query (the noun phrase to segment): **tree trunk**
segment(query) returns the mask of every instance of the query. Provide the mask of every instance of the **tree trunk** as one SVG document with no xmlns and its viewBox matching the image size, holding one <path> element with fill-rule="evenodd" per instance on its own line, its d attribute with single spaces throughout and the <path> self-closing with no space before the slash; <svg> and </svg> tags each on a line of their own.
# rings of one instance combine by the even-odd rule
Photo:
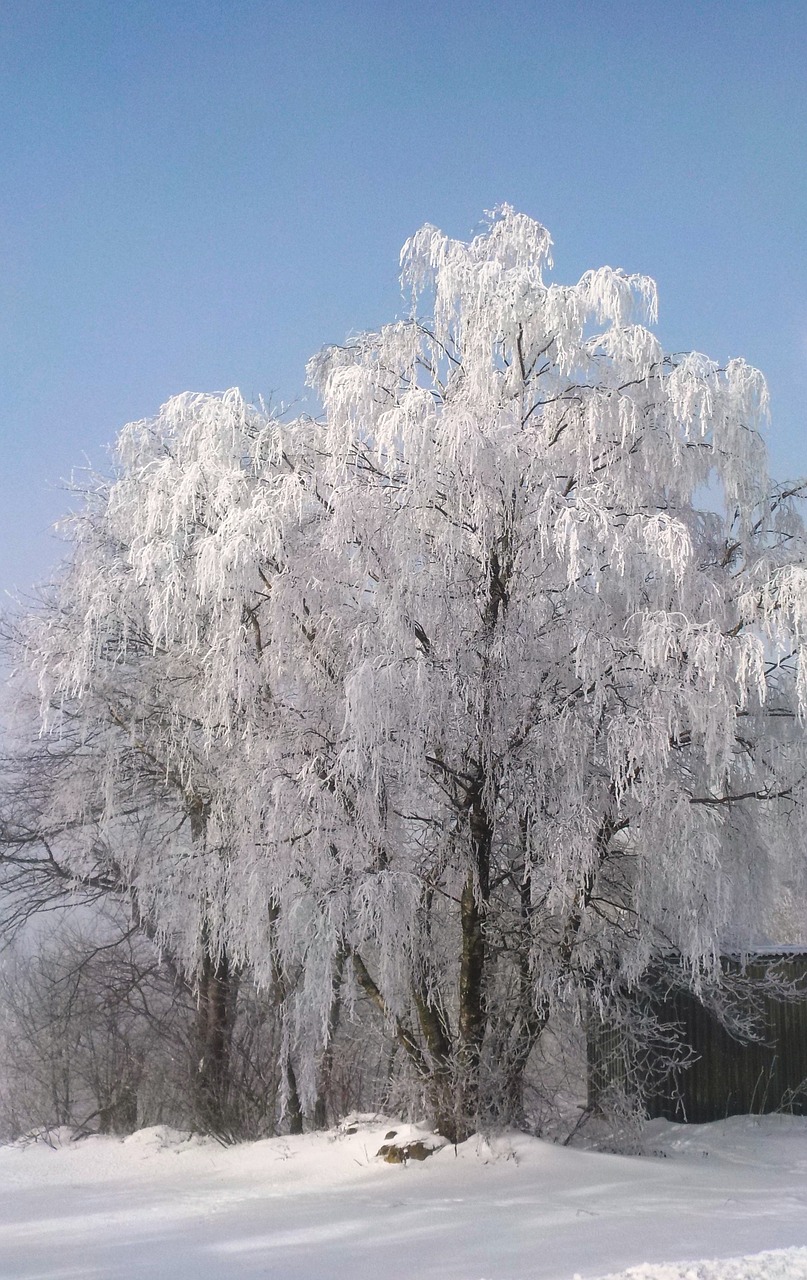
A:
<svg viewBox="0 0 807 1280">
<path fill-rule="evenodd" d="M 332 994 L 326 1034 L 326 1041 L 319 1065 L 317 1096 L 313 1116 L 313 1127 L 318 1130 L 326 1129 L 328 1125 L 328 1108 L 334 1053 L 334 1042 L 341 1014 L 341 991 L 345 957 L 345 951 L 340 947 L 335 959 L 332 982 Z"/>
<path fill-rule="evenodd" d="M 202 959 L 196 978 L 197 1009 L 193 1108 L 195 1123 L 203 1132 L 221 1134 L 229 1131 L 228 1106 L 230 1102 L 230 1057 L 233 1004 L 236 976 L 232 969 L 225 948 L 213 948 L 205 925 L 202 932 Z M 207 803 L 197 793 L 187 795 L 187 810 L 193 844 L 204 852 L 208 811 Z"/>
<path fill-rule="evenodd" d="M 287 1058 L 284 1066 L 287 1102 L 286 1109 L 290 1135 L 301 1135 L 304 1130 L 304 1121 L 302 1108 L 296 1076 L 291 1059 Z"/>
<path fill-rule="evenodd" d="M 520 906 L 521 932 L 518 953 L 518 996 L 516 1013 L 507 1037 L 503 1037 L 500 1052 L 502 1087 L 497 1109 L 499 1118 L 503 1123 L 520 1126 L 525 1122 L 524 1089 L 524 1077 L 530 1056 L 546 1026 L 550 1015 L 549 1001 L 544 997 L 536 1004 L 529 961 L 532 937 L 531 876 L 525 871 L 520 888 Z M 527 866 L 527 817 L 522 821 L 522 852 Z"/>
<path fill-rule="evenodd" d="M 288 997 L 288 985 L 286 976 L 273 934 L 280 912 L 279 900 L 273 896 L 270 900 L 268 909 L 269 913 L 273 991 L 275 1004 L 280 1013 L 281 1020 L 286 1017 L 285 1004 Z M 290 1135 L 298 1135 L 303 1133 L 303 1111 L 295 1072 L 289 1046 L 283 1054 L 282 1070 L 285 1080 L 286 1115 L 288 1119 Z"/>
<path fill-rule="evenodd" d="M 480 776 L 470 798 L 470 828 L 472 860 L 460 898 L 461 952 L 459 987 L 458 1048 L 455 1141 L 462 1141 L 476 1129 L 479 1114 L 481 1057 L 487 1024 L 487 1009 L 485 988 L 487 957 L 485 929 L 489 897 L 493 826 L 483 800 L 484 777 Z"/>
<path fill-rule="evenodd" d="M 232 1001 L 235 979 L 226 950 L 215 956 L 205 951 L 197 980 L 197 1065 L 195 1079 L 194 1113 L 197 1125 L 206 1133 L 226 1133 L 230 1129 L 231 1083 L 230 1058 L 232 1023 Z"/>
<path fill-rule="evenodd" d="M 483 690 L 483 724 L 473 781 L 466 793 L 464 807 L 469 817 L 470 862 L 460 900 L 461 951 L 459 984 L 458 1049 L 456 1067 L 455 1142 L 468 1137 L 477 1128 L 480 1106 L 480 1071 L 488 1018 L 486 991 L 488 955 L 486 932 L 494 833 L 492 798 L 495 788 L 486 760 L 485 745 L 494 713 L 491 704 L 491 650 L 495 631 L 508 600 L 507 587 L 512 566 L 507 534 L 491 548 L 488 563 L 488 591 L 483 616 L 483 637 L 481 678 Z"/>
</svg>

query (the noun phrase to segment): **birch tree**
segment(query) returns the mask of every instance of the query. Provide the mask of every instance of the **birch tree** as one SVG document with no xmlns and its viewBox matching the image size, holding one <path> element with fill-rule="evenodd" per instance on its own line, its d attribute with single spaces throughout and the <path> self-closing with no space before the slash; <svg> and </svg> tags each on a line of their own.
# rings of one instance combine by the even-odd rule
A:
<svg viewBox="0 0 807 1280">
<path fill-rule="evenodd" d="M 441 1132 L 459 1140 L 485 1117 L 517 1118 L 525 1066 L 554 1012 L 604 1007 L 664 955 L 692 987 L 717 974 L 719 948 L 741 921 L 754 875 L 754 809 L 769 811 L 799 790 L 803 754 L 800 722 L 806 694 L 804 546 L 797 487 L 772 488 L 765 474 L 765 380 L 740 359 L 721 367 L 701 354 L 666 354 L 652 331 L 657 297 L 651 280 L 604 267 L 567 286 L 550 280 L 550 237 L 542 226 L 504 206 L 468 244 L 425 227 L 403 248 L 403 281 L 413 300 L 410 317 L 322 352 L 308 367 L 324 418 L 283 424 L 237 395 L 181 396 L 120 435 L 116 475 L 88 523 L 76 525 L 69 643 L 34 642 L 34 663 L 48 707 L 67 697 L 86 707 L 132 678 L 119 720 L 125 736 L 175 789 L 190 823 L 138 877 L 163 928 L 253 971 L 283 996 L 288 1089 L 313 1106 L 320 1069 L 327 1066 L 342 988 L 371 1000 L 402 1052 Z"/>
<path fill-rule="evenodd" d="M 66 567 L 43 606 L 24 615 L 13 643 L 38 680 L 44 730 L 61 743 L 67 735 L 79 745 L 72 787 L 60 786 L 59 822 L 88 833 L 92 824 L 117 851 L 116 879 L 135 902 L 138 918 L 170 948 L 185 972 L 195 976 L 199 1010 L 199 1122 L 217 1128 L 228 1090 L 230 1039 L 238 975 L 257 953 L 264 982 L 282 1004 L 288 993 L 291 969 L 278 952 L 273 935 L 278 898 L 266 876 L 255 899 L 252 874 L 261 848 L 256 761 L 250 757 L 258 707 L 269 697 L 260 660 L 263 647 L 257 608 L 269 582 L 275 524 L 271 471 L 279 466 L 296 516 L 298 480 L 276 452 L 278 433 L 271 416 L 250 408 L 235 391 L 222 397 L 180 396 L 168 404 L 156 421 L 131 424 L 119 437 L 113 478 L 85 484 L 79 510 L 63 526 L 71 548 Z M 286 1049 L 286 1101 L 292 1121 L 301 1115 L 290 1054 Z M 88 873 L 74 843 L 67 867 L 81 884 Z M 145 823 L 149 838 L 131 838 Z"/>
<path fill-rule="evenodd" d="M 655 954 L 673 955 L 690 982 L 716 969 L 718 948 L 738 919 L 749 874 L 736 826 L 753 821 L 752 804 L 790 796 L 800 778 L 801 734 L 795 735 L 788 767 L 777 777 L 773 716 L 803 714 L 805 686 L 803 529 L 793 505 L 800 488 L 770 490 L 762 436 L 768 398 L 762 375 L 737 358 L 722 367 L 700 354 L 667 355 L 649 327 L 657 319 L 654 282 L 610 268 L 586 272 L 575 286 L 548 283 L 550 237 L 542 226 L 504 206 L 470 244 L 451 240 L 427 225 L 403 248 L 403 283 L 412 292 L 412 317 L 323 352 L 309 367 L 324 404 L 325 473 L 334 511 L 327 535 L 340 567 L 323 612 L 350 643 L 342 725 L 325 773 L 351 816 L 350 893 L 343 910 L 360 982 L 375 998 L 428 1082 L 434 1112 L 448 1137 L 469 1133 L 485 1104 L 512 1115 L 526 1061 L 555 1007 L 582 998 L 602 1004 L 615 984 L 636 983 Z M 361 958 L 371 943 L 375 977 Z"/>
</svg>

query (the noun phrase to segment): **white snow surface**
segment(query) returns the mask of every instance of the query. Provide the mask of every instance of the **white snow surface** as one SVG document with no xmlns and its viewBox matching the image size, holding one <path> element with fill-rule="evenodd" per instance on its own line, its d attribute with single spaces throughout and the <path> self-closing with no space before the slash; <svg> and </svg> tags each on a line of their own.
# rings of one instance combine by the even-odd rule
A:
<svg viewBox="0 0 807 1280">
<path fill-rule="evenodd" d="M 645 1132 L 645 1156 L 612 1155 L 563 1147 L 516 1134 L 443 1148 L 424 1162 L 389 1166 L 375 1155 L 391 1128 L 400 1142 L 427 1136 L 420 1128 L 364 1116 L 327 1134 L 272 1139 L 228 1148 L 160 1127 L 141 1131 L 129 1138 L 90 1137 L 75 1141 L 68 1135 L 0 1148 L 0 1277 L 4 1280 L 247 1280 L 568 1280 L 601 1277 L 623 1280 L 807 1280 L 807 1118 L 738 1117 L 708 1126 L 680 1126 L 654 1121 Z"/>
</svg>

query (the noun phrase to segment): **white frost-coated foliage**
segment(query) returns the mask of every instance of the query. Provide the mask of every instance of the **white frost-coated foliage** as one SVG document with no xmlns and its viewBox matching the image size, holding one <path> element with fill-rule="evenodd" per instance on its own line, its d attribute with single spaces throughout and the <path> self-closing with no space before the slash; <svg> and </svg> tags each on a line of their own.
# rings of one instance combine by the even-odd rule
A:
<svg viewBox="0 0 807 1280">
<path fill-rule="evenodd" d="M 259 917 L 264 971 L 269 969 L 265 948 L 270 890 L 253 880 L 266 846 L 258 832 L 259 765 L 254 758 L 253 737 L 273 692 L 267 676 L 259 608 L 271 597 L 277 609 L 271 636 L 275 679 L 283 683 L 283 663 L 294 658 L 282 630 L 295 631 L 285 597 L 284 559 L 320 509 L 313 484 L 288 451 L 293 433 L 231 391 L 221 396 L 183 395 L 169 401 L 155 421 L 130 424 L 120 435 L 112 483 L 89 487 L 83 509 L 64 526 L 76 548 L 54 599 L 27 619 L 27 658 L 38 676 L 46 728 L 61 735 L 78 722 L 88 739 L 103 734 L 103 757 L 88 795 L 77 789 L 62 802 L 97 810 L 141 911 L 170 939 L 172 948 L 193 972 L 204 950 L 227 949 L 232 961 L 245 961 L 248 934 L 244 916 Z M 126 824 L 143 822 L 143 808 L 161 816 L 147 846 L 132 840 Z M 301 423 L 295 435 L 303 443 L 310 428 Z"/>
<path fill-rule="evenodd" d="M 792 791 L 801 737 L 777 743 L 771 712 L 801 714 L 807 698 L 803 533 L 789 492 L 770 495 L 760 430 L 768 409 L 763 377 L 737 359 L 721 369 L 702 355 L 666 356 L 654 334 L 656 291 L 651 280 L 604 267 L 565 287 L 545 280 L 551 240 L 542 226 L 504 206 L 469 244 L 424 227 L 403 247 L 403 283 L 413 296 L 412 317 L 323 352 L 308 367 L 324 406 L 324 421 L 282 424 L 233 393 L 172 399 L 155 421 L 127 427 L 119 440 L 117 477 L 74 524 L 76 551 L 56 618 L 30 648 L 47 706 L 64 701 L 115 724 L 189 807 L 204 809 L 204 837 L 168 836 L 149 873 L 133 866 L 164 929 L 193 945 L 203 929 L 270 980 L 277 961 L 300 973 L 292 1032 L 313 1051 L 327 1022 L 336 955 L 361 954 L 371 967 L 390 1020 L 438 1009 L 449 1039 L 462 1050 L 462 994 L 456 996 L 470 885 L 481 932 L 485 1017 L 538 1025 L 557 1000 L 637 978 L 658 951 L 679 953 L 695 979 L 735 925 L 747 869 L 737 831 L 753 825 L 751 798 Z M 122 768 L 111 761 L 109 821 L 120 821 Z"/>
<path fill-rule="evenodd" d="M 531 975 L 536 989 L 556 990 L 572 941 L 577 975 L 615 967 L 635 978 L 658 947 L 680 950 L 694 970 L 712 958 L 730 923 L 739 930 L 737 883 L 747 876 L 735 831 L 733 794 L 778 789 L 755 776 L 759 756 L 740 744 L 764 734 L 771 682 L 784 674 L 772 661 L 804 643 L 800 611 L 804 606 L 801 528 L 786 495 L 770 498 L 760 428 L 768 412 L 764 379 L 738 359 L 721 368 L 702 355 L 667 356 L 641 321 L 656 318 L 653 282 L 603 267 L 569 288 L 544 282 L 550 239 L 540 226 L 503 207 L 487 231 L 466 245 L 425 227 L 403 249 L 404 284 L 434 304 L 431 319 L 412 318 L 323 353 L 309 367 L 325 405 L 328 483 L 335 494 L 331 538 L 348 549 L 341 575 L 352 580 L 351 616 L 338 627 L 355 645 L 338 757 L 339 775 L 369 810 L 377 797 L 363 855 L 370 869 L 376 847 L 395 850 L 386 865 L 455 895 L 465 866 L 474 865 L 467 822 L 477 787 L 493 828 L 493 898 L 529 888 Z M 491 905 L 486 928 L 492 940 L 500 908 Z M 803 676 L 793 692 L 802 710 Z"/>
</svg>

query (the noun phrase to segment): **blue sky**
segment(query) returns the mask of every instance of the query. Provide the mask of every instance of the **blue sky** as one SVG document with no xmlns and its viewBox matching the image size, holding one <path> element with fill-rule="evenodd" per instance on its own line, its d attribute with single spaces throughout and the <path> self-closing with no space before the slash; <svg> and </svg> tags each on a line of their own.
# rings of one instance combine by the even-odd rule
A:
<svg viewBox="0 0 807 1280">
<path fill-rule="evenodd" d="M 47 529 L 70 502 L 58 483 L 86 458 L 98 466 L 123 422 L 152 414 L 173 392 L 240 386 L 245 393 L 290 401 L 304 393 L 304 361 L 323 344 L 382 323 L 401 311 L 396 262 L 401 243 L 425 220 L 463 238 L 477 228 L 484 210 L 506 200 L 547 224 L 555 240 L 556 277 L 569 279 L 604 263 L 650 273 L 660 284 L 660 337 L 669 349 L 698 348 L 720 359 L 740 354 L 765 371 L 773 394 L 772 469 L 779 476 L 807 472 L 807 7 L 803 0 L 644 0 L 640 3 L 376 0 L 228 0 L 4 0 L 0 10 L 0 244 L 0 588 L 24 587 L 47 574 L 61 551 Z"/>
</svg>

